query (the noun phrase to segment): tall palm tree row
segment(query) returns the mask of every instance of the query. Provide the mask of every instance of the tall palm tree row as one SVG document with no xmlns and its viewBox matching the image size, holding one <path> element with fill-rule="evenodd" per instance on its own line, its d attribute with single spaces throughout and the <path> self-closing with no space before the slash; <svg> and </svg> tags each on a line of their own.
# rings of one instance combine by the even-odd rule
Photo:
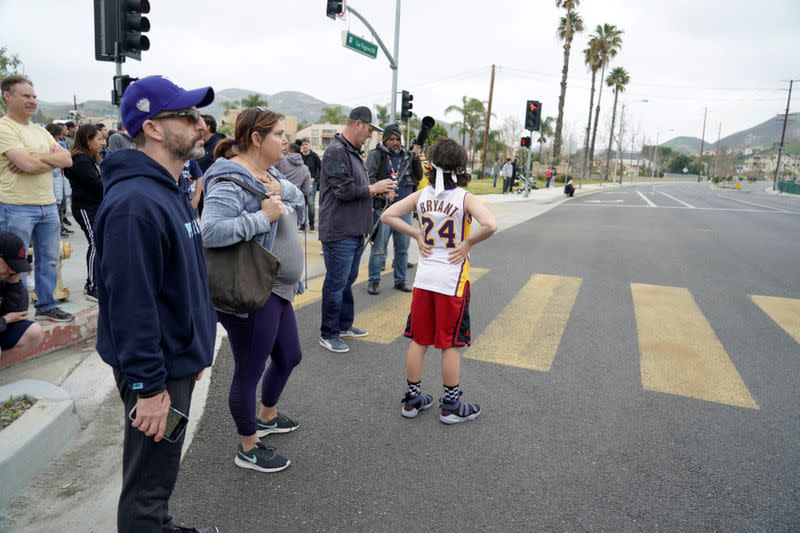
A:
<svg viewBox="0 0 800 533">
<path fill-rule="evenodd" d="M 583 21 L 580 16 L 574 9 L 580 4 L 580 0 L 555 0 L 556 6 L 566 10 L 565 16 L 561 17 L 557 33 L 559 38 L 563 43 L 564 55 L 559 99 L 552 159 L 557 164 L 560 156 L 564 109 L 570 55 L 573 38 L 575 34 L 584 31 Z"/>
<path fill-rule="evenodd" d="M 452 105 L 447 107 L 444 114 L 456 112 L 461 114 L 463 120 L 453 124 L 458 126 L 459 130 L 462 134 L 462 146 L 471 150 L 470 155 L 471 166 L 474 166 L 474 160 L 475 150 L 474 146 L 477 133 L 486 115 L 486 110 L 485 103 L 478 99 L 465 96 L 462 96 L 462 106 Z M 466 137 L 469 133 L 470 141 L 470 145 L 467 146 Z"/>
<path fill-rule="evenodd" d="M 612 88 L 614 92 L 614 101 L 612 115 L 612 121 L 610 131 L 606 165 L 604 179 L 608 180 L 609 176 L 612 145 L 614 134 L 617 106 L 619 93 L 625 91 L 626 86 L 630 81 L 629 73 L 622 67 L 615 67 L 606 79 L 606 85 Z"/>
<path fill-rule="evenodd" d="M 547 139 L 554 136 L 553 127 L 554 118 L 549 116 L 541 122 L 540 127 L 539 135 L 537 142 L 539 145 L 539 150 L 538 161 L 542 163 L 542 153 L 543 145 L 547 143 Z M 557 160 L 556 156 L 553 153 L 552 158 L 553 162 Z M 555 143 L 554 145 L 554 151 L 555 149 Z"/>
<path fill-rule="evenodd" d="M 468 130 L 469 121 L 469 98 L 466 96 L 462 96 L 462 102 L 461 106 L 453 105 L 448 106 L 445 110 L 445 115 L 454 112 L 461 114 L 462 119 L 452 124 L 454 127 L 458 127 L 462 137 L 462 146 L 466 146 L 466 134 Z"/>
<path fill-rule="evenodd" d="M 591 131 L 595 90 L 597 73 L 601 66 L 598 42 L 596 38 L 592 37 L 589 41 L 587 47 L 584 51 L 584 60 L 592 75 L 591 84 L 588 119 L 584 142 L 582 173 L 585 178 L 589 155 L 589 148 L 591 135 Z"/>
<path fill-rule="evenodd" d="M 594 153 L 599 117 L 603 86 L 602 81 L 605 76 L 605 68 L 617 54 L 622 45 L 622 38 L 623 30 L 618 29 L 615 25 L 607 24 L 603 24 L 596 27 L 593 37 L 597 39 L 596 43 L 601 64 L 601 82 L 596 105 L 594 117 L 594 124 L 589 152 L 589 163 L 588 167 L 590 179 L 592 169 Z"/>
</svg>

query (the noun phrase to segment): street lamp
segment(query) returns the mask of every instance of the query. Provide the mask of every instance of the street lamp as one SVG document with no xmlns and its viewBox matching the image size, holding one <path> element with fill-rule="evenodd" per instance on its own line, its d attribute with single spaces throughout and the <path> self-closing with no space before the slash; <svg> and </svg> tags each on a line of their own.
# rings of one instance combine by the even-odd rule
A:
<svg viewBox="0 0 800 533">
<path fill-rule="evenodd" d="M 642 100 L 637 100 L 625 102 L 622 105 L 622 111 L 620 119 L 620 126 L 618 140 L 618 148 L 620 160 L 620 185 L 622 184 L 623 176 L 622 168 L 623 164 L 622 147 L 626 106 L 630 104 L 641 103 L 648 103 L 648 99 L 640 99 Z M 609 152 L 609 158 L 610 156 L 610 150 Z"/>
<path fill-rule="evenodd" d="M 651 178 L 655 178 L 656 170 L 656 166 L 658 162 L 658 148 L 659 144 L 658 140 L 661 132 L 662 133 L 674 131 L 674 129 L 668 129 L 657 132 L 656 140 L 653 158 L 652 173 Z"/>
</svg>

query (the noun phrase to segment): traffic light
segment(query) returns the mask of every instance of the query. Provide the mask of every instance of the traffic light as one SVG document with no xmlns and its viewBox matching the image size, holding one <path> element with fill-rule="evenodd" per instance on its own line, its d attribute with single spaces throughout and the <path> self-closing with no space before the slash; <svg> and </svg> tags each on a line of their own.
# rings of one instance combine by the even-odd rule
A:
<svg viewBox="0 0 800 533">
<path fill-rule="evenodd" d="M 115 47 L 119 34 L 119 19 L 118 0 L 94 0 L 95 43 L 95 56 L 97 61 L 108 61 L 113 62 L 117 60 Z"/>
<path fill-rule="evenodd" d="M 413 99 L 413 95 L 404 89 L 402 92 L 401 107 L 401 114 L 400 116 L 401 120 L 406 121 L 410 119 L 412 112 L 413 104 L 411 103 Z"/>
<path fill-rule="evenodd" d="M 150 12 L 150 5 L 149 0 L 119 0 L 120 8 L 120 29 L 119 50 L 120 56 L 126 56 L 137 60 L 141 60 L 141 52 L 149 50 L 150 46 L 150 42 L 148 37 L 142 34 L 150 30 L 149 18 L 142 16 Z"/>
<path fill-rule="evenodd" d="M 525 130 L 532 131 L 539 131 L 541 119 L 541 105 L 540 101 L 531 100 L 527 101 L 525 119 Z"/>
<path fill-rule="evenodd" d="M 328 0 L 327 2 L 326 15 L 331 19 L 335 20 L 337 16 L 343 15 L 344 11 L 344 4 L 343 0 Z"/>
<path fill-rule="evenodd" d="M 118 76 L 114 76 L 114 88 L 112 91 L 112 104 L 116 106 L 120 106 L 120 101 L 125 91 L 129 85 L 139 79 L 126 75 L 122 75 Z"/>
<path fill-rule="evenodd" d="M 522 137 L 520 142 L 520 146 L 526 148 L 530 148 L 531 146 L 531 137 L 529 136 L 524 136 L 526 137 Z"/>
</svg>

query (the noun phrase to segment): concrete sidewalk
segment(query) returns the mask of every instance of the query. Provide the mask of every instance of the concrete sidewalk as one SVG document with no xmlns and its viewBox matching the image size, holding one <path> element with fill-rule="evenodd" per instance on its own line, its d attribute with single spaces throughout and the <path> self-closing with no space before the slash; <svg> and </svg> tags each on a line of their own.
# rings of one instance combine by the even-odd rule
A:
<svg viewBox="0 0 800 533">
<path fill-rule="evenodd" d="M 53 461 L 43 466 L 41 471 L 0 513 L 0 531 L 113 531 L 115 527 L 116 506 L 121 480 L 123 413 L 110 368 L 102 362 L 94 349 L 94 329 L 86 327 L 84 341 L 43 356 L 0 367 L 0 385 L 24 379 L 38 379 L 63 388 L 73 399 L 81 427 L 80 432 Z M 517 194 L 493 194 L 480 197 L 495 215 L 501 231 L 546 212 L 566 200 L 562 187 L 532 190 L 529 199 Z M 76 232 L 69 240 L 74 246 L 73 256 L 65 262 L 63 272 L 65 286 L 70 289 L 74 300 L 62 307 L 71 312 L 84 312 L 96 322 L 96 305 L 86 301 L 81 294 L 85 278 L 85 244 L 83 235 Z M 190 423 L 184 450 L 190 446 L 197 422 L 202 416 L 213 366 L 205 374 L 195 389 Z M 307 243 L 307 270 L 309 279 L 320 278 L 325 270 L 316 233 L 308 233 L 305 237 L 299 233 L 299 238 Z M 580 196 L 620 186 L 607 185 L 585 185 L 575 195 Z M 409 261 L 416 263 L 418 259 L 416 244 L 413 240 L 409 252 Z M 216 354 L 225 336 L 224 330 L 218 326 Z M 392 247 L 388 246 L 387 265 L 391 264 Z M 369 254 L 364 252 L 362 267 L 368 260 Z M 364 292 L 359 288 L 358 297 L 366 297 Z"/>
</svg>

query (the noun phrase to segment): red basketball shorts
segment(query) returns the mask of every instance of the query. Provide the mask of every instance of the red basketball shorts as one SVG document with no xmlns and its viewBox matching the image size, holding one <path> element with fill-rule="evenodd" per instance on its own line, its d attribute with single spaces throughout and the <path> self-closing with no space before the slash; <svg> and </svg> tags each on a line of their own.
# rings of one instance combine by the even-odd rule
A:
<svg viewBox="0 0 800 533">
<path fill-rule="evenodd" d="M 413 339 L 417 344 L 425 346 L 433 346 L 437 349 L 468 346 L 471 341 L 469 310 L 470 286 L 467 282 L 461 297 L 452 296 L 418 288 L 413 288 L 411 308 L 408 318 L 404 336 Z"/>
</svg>

